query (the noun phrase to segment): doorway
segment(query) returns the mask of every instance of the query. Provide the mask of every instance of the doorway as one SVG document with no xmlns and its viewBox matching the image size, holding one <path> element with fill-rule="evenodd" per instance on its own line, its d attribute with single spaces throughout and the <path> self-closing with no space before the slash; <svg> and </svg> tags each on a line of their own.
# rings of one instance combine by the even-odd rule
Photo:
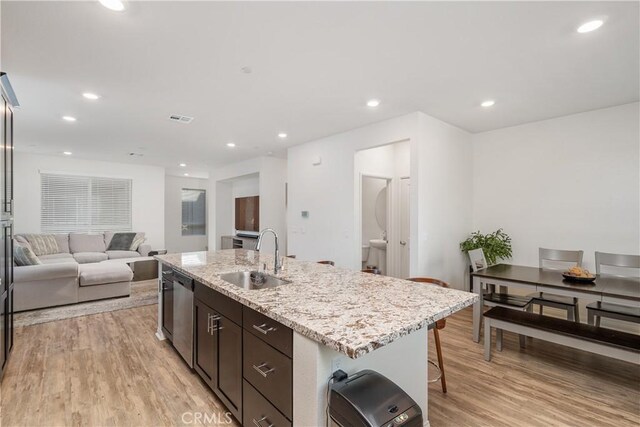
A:
<svg viewBox="0 0 640 427">
<path fill-rule="evenodd" d="M 371 269 L 376 268 L 383 274 L 387 274 L 387 254 L 389 206 L 390 208 L 389 198 L 390 192 L 387 190 L 392 178 L 363 175 L 361 181 L 361 210 L 362 260 L 362 269 Z"/>
<path fill-rule="evenodd" d="M 356 192 L 356 243 L 355 248 L 362 268 L 375 268 L 385 275 L 401 278 L 410 277 L 411 224 L 410 217 L 411 194 L 410 173 L 410 141 L 403 141 L 355 152 Z"/>
</svg>

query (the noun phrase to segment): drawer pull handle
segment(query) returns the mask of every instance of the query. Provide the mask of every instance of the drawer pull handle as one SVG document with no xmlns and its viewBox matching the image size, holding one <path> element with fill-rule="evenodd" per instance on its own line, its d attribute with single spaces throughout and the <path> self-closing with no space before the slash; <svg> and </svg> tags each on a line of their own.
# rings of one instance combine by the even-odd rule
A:
<svg viewBox="0 0 640 427">
<path fill-rule="evenodd" d="M 256 420 L 255 418 L 252 420 L 255 426 L 259 427 L 263 427 L 261 424 L 262 421 L 267 421 L 268 425 L 268 427 L 273 427 L 273 423 L 272 425 L 268 420 L 266 416 L 265 416 L 260 419 L 261 420 Z"/>
<path fill-rule="evenodd" d="M 208 334 L 213 335 L 213 333 L 222 328 L 219 327 L 217 329 L 214 324 L 216 321 L 220 320 L 220 316 L 216 315 L 212 315 L 208 313 L 208 323 L 207 330 Z"/>
<path fill-rule="evenodd" d="M 263 363 L 259 365 L 258 366 L 254 365 L 252 367 L 266 379 L 268 374 L 275 371 L 275 368 L 269 368 L 266 363 Z M 263 368 L 268 368 L 265 370 L 263 370 Z"/>
<path fill-rule="evenodd" d="M 265 335 L 266 335 L 270 332 L 274 331 L 277 329 L 274 327 L 270 327 L 266 329 L 264 329 L 267 325 L 268 324 L 264 323 L 260 325 L 253 325 L 253 328 L 258 331 Z"/>
</svg>

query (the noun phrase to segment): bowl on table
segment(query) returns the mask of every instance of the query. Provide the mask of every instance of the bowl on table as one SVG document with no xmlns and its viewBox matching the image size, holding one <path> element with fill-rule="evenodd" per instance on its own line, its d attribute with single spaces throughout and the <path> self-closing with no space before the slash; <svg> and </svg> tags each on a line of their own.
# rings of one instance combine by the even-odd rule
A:
<svg viewBox="0 0 640 427">
<path fill-rule="evenodd" d="M 566 271 L 562 273 L 563 277 L 567 280 L 579 283 L 591 283 L 596 280 L 596 276 L 592 274 L 587 270 L 581 267 L 575 266 Z"/>
</svg>

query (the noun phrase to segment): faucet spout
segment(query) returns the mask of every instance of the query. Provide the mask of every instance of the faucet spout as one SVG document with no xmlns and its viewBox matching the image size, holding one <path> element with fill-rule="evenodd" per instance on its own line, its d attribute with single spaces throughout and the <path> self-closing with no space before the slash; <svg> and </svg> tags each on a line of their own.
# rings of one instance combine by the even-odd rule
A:
<svg viewBox="0 0 640 427">
<path fill-rule="evenodd" d="M 274 265 L 274 274 L 277 274 L 282 268 L 282 261 L 280 260 L 279 251 L 278 235 L 277 235 L 276 231 L 271 228 L 266 228 L 261 231 L 258 238 L 256 245 L 256 251 L 260 251 L 262 244 L 263 238 L 266 233 L 271 233 L 274 235 L 275 243 L 275 251 L 274 256 L 275 260 Z"/>
</svg>

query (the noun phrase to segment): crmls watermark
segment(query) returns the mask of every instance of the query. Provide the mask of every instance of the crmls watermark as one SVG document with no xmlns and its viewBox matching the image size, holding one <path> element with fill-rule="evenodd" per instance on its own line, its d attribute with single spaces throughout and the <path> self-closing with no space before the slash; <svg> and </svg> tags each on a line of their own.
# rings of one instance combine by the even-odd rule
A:
<svg viewBox="0 0 640 427">
<path fill-rule="evenodd" d="M 229 424 L 233 423 L 233 418 L 230 412 L 220 413 L 192 412 L 186 412 L 182 414 L 181 419 L 184 424 L 191 425 L 214 425 Z"/>
</svg>

